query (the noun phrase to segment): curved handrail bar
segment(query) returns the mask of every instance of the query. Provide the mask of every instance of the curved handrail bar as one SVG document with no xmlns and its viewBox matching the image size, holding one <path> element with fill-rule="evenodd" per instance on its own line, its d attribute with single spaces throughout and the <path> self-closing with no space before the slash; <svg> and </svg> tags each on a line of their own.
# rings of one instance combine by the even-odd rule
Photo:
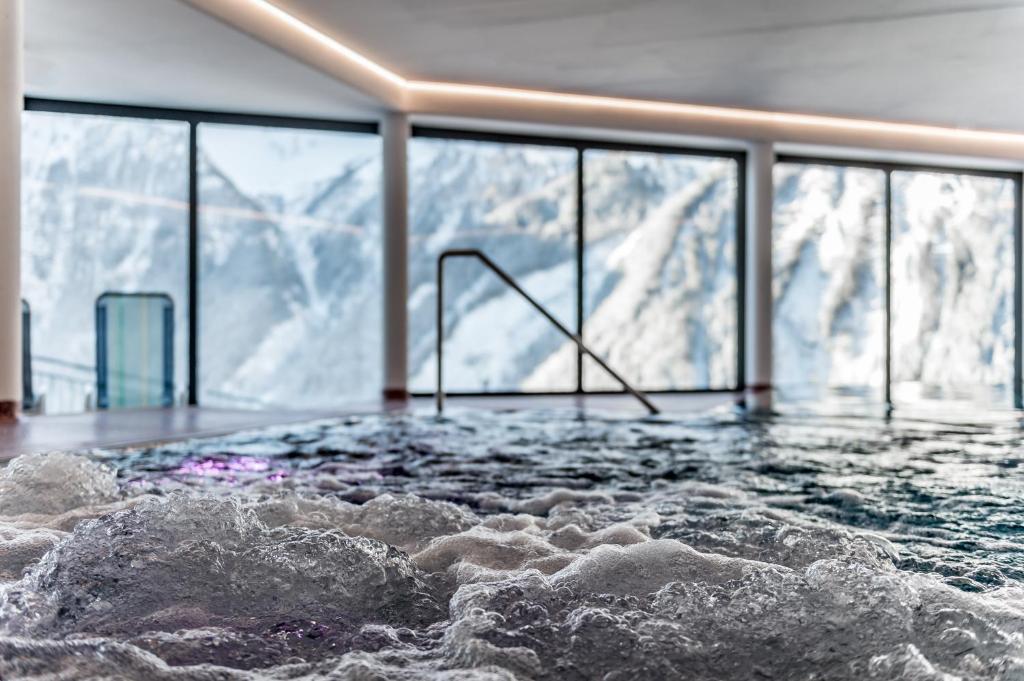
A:
<svg viewBox="0 0 1024 681">
<path fill-rule="evenodd" d="M 591 357 L 630 394 L 643 404 L 651 414 L 659 414 L 659 410 L 644 393 L 634 387 L 587 346 L 579 336 L 573 333 L 560 322 L 545 308 L 529 294 L 506 272 L 484 253 L 477 249 L 449 249 L 441 253 L 438 258 L 437 279 L 437 307 L 436 311 L 437 331 L 437 375 L 436 406 L 439 413 L 443 411 L 444 405 L 443 378 L 443 354 L 444 326 L 443 322 L 444 294 L 444 263 L 451 258 L 474 258 L 479 260 L 502 280 L 506 284 L 521 296 L 564 335 L 575 343 L 581 352 Z"/>
</svg>

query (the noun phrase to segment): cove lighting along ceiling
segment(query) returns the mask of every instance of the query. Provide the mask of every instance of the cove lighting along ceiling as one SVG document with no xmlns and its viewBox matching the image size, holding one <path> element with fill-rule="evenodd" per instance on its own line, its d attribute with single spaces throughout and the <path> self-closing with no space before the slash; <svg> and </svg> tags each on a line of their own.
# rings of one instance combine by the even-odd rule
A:
<svg viewBox="0 0 1024 681">
<path fill-rule="evenodd" d="M 399 93 L 398 108 L 411 113 L 423 112 L 417 104 L 417 95 L 435 99 L 442 97 L 493 105 L 520 103 L 582 110 L 674 116 L 733 124 L 777 128 L 797 128 L 807 131 L 831 132 L 852 135 L 882 135 L 934 143 L 979 144 L 989 146 L 1007 145 L 1024 151 L 1024 134 L 939 126 L 758 110 L 590 95 L 562 93 L 487 85 L 410 80 L 383 66 L 277 6 L 267 0 L 184 0 L 206 11 L 229 20 L 237 12 L 246 8 L 265 19 L 274 20 L 277 29 L 292 30 L 336 59 L 340 58 L 348 67 L 355 68 Z"/>
<path fill-rule="evenodd" d="M 494 86 L 418 81 L 405 81 L 405 87 L 412 92 L 420 92 L 518 100 L 569 106 L 640 111 L 644 112 L 717 118 L 756 124 L 793 125 L 870 132 L 891 132 L 928 137 L 946 137 L 984 141 L 1003 141 L 1018 144 L 1024 142 L 1024 135 L 1011 133 L 846 118 L 677 103 L 517 89 Z"/>
</svg>

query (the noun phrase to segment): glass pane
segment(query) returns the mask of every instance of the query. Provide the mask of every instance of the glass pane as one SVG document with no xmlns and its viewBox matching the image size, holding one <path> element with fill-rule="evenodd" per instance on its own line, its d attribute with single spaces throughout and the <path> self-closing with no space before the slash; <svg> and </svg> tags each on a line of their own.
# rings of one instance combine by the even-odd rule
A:
<svg viewBox="0 0 1024 681">
<path fill-rule="evenodd" d="M 783 399 L 817 399 L 829 392 L 883 398 L 885 339 L 884 334 L 885 172 L 849 167 L 779 163 L 774 170 L 775 189 L 773 227 L 773 344 L 774 382 Z"/>
<path fill-rule="evenodd" d="M 410 313 L 409 364 L 412 391 L 433 392 L 436 383 L 435 320 L 437 255 L 453 247 L 480 249 L 510 273 L 529 293 L 572 330 L 575 326 L 576 282 L 576 152 L 571 149 L 419 138 L 410 143 Z M 576 388 L 575 354 L 566 339 L 535 310 L 475 260 L 455 260 L 446 265 L 445 296 L 445 389 L 453 391 L 562 391 Z"/>
<path fill-rule="evenodd" d="M 935 397 L 977 397 L 1009 401 L 1013 377 L 1014 257 L 1013 249 L 1014 183 L 1009 180 L 963 175 L 914 172 L 893 173 L 892 317 L 894 398 Z"/>
<path fill-rule="evenodd" d="M 737 382 L 737 303 L 736 234 L 737 164 L 733 160 L 632 152 L 590 150 L 585 153 L 585 341 L 615 369 L 644 390 L 732 388 Z M 584 364 L 585 389 L 617 389 L 621 386 L 589 359 Z"/>
<path fill-rule="evenodd" d="M 381 145 L 376 135 L 204 124 L 200 128 L 200 370 L 201 401 L 208 405 L 261 408 L 327 407 L 380 396 L 382 365 L 380 188 L 381 182 Z"/>
<path fill-rule="evenodd" d="M 189 131 L 187 124 L 28 111 L 23 118 L 23 202 L 22 291 L 31 307 L 34 393 L 47 413 L 74 412 L 96 404 L 96 349 L 95 304 L 104 291 L 165 293 L 175 302 L 175 393 L 179 400 L 186 386 L 186 346 Z"/>
</svg>

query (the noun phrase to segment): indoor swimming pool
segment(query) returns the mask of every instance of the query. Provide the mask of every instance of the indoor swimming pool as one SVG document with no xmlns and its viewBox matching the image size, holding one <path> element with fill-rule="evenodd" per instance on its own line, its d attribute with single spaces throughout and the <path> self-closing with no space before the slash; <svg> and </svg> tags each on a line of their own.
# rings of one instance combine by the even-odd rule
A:
<svg viewBox="0 0 1024 681">
<path fill-rule="evenodd" d="M 0 679 L 606 679 L 904 679 L 917 681 L 1024 679 L 1024 455 L 1021 424 L 1011 415 L 951 419 L 792 414 L 751 422 L 727 410 L 680 418 L 634 419 L 612 414 L 459 411 L 444 418 L 408 413 L 354 417 L 132 450 L 22 456 L 0 470 Z"/>
</svg>

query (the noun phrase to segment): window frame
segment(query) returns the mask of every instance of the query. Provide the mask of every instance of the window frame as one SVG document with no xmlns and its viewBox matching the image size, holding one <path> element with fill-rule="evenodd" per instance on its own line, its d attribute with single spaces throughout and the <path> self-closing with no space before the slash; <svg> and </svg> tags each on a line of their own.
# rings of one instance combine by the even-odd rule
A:
<svg viewBox="0 0 1024 681">
<path fill-rule="evenodd" d="M 584 155 L 587 150 L 618 151 L 731 160 L 735 162 L 737 174 L 735 244 L 737 290 L 736 299 L 736 381 L 732 387 L 655 390 L 644 390 L 649 394 L 685 395 L 690 394 L 738 394 L 744 390 L 746 383 L 746 259 L 747 155 L 745 151 L 714 147 L 696 147 L 623 141 L 609 139 L 522 134 L 419 125 L 412 125 L 411 138 L 416 138 L 562 148 L 576 150 L 576 238 L 575 271 L 576 279 L 574 332 L 582 337 L 585 318 L 584 301 L 586 202 Z M 446 395 L 453 397 L 494 397 L 592 395 L 623 395 L 623 390 L 584 390 L 582 353 L 577 351 L 575 390 L 548 391 L 446 391 Z M 434 397 L 434 392 L 415 391 L 410 394 L 416 398 Z"/>
<path fill-rule="evenodd" d="M 883 197 L 884 204 L 883 215 L 883 272 L 885 289 L 883 301 L 884 323 L 883 331 L 884 353 L 883 402 L 888 412 L 893 411 L 892 388 L 892 304 L 893 172 L 912 172 L 969 176 L 1012 181 L 1014 188 L 1013 240 L 1014 246 L 1014 374 L 1012 381 L 1013 408 L 1024 409 L 1024 253 L 1024 172 L 953 166 L 937 164 L 909 163 L 799 154 L 777 154 L 774 164 L 814 165 L 831 167 L 858 168 L 882 171 L 885 177 Z"/>
<path fill-rule="evenodd" d="M 189 126 L 188 176 L 187 307 L 187 402 L 189 406 L 199 406 L 199 298 L 200 294 L 199 267 L 199 247 L 198 130 L 201 124 L 216 124 L 284 129 L 358 133 L 379 135 L 379 123 L 242 113 L 84 102 L 68 100 L 26 97 L 24 101 L 24 111 L 135 119 L 140 120 L 186 122 Z"/>
<path fill-rule="evenodd" d="M 728 388 L 665 390 L 649 391 L 654 394 L 738 393 L 745 388 L 746 290 L 747 152 L 719 147 L 694 147 L 594 138 L 520 134 L 480 130 L 412 125 L 412 137 L 569 148 L 576 151 L 576 239 L 576 331 L 581 334 L 583 325 L 585 222 L 584 152 L 589 149 L 732 159 L 737 165 L 736 220 L 737 331 L 736 386 Z M 198 126 L 204 123 L 307 130 L 381 134 L 376 121 L 358 121 L 85 102 L 68 100 L 28 97 L 24 101 L 24 111 L 99 116 L 188 123 L 190 132 L 189 152 L 188 303 L 187 317 L 188 405 L 198 406 L 198 345 L 199 248 L 198 193 Z M 779 153 L 775 163 L 852 167 L 880 170 L 885 173 L 884 250 L 885 298 L 884 302 L 885 338 L 884 403 L 892 409 L 891 258 L 893 209 L 892 172 L 923 172 L 1006 179 L 1014 184 L 1014 365 L 1013 392 L 1014 408 L 1024 409 L 1024 218 L 1024 172 L 949 165 L 876 160 L 827 155 Z M 498 391 L 450 393 L 455 396 L 473 397 L 535 395 L 621 394 L 614 390 L 584 391 L 582 384 L 583 365 L 578 356 L 576 366 L 576 390 L 552 392 Z M 415 392 L 413 397 L 431 397 L 433 392 Z"/>
</svg>

